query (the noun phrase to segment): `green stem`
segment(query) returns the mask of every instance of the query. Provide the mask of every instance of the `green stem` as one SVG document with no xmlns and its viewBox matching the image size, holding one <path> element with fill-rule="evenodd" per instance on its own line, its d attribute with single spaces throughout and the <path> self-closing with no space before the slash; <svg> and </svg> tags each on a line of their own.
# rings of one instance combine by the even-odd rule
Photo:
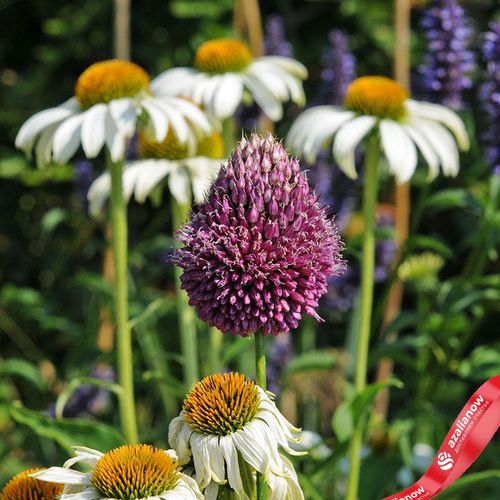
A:
<svg viewBox="0 0 500 500">
<path fill-rule="evenodd" d="M 188 303 L 188 297 L 185 291 L 181 289 L 181 285 L 180 277 L 183 271 L 177 266 L 175 266 L 175 274 L 176 300 L 179 323 L 179 331 L 181 347 L 183 359 L 184 381 L 188 392 L 199 379 L 198 356 L 196 328 L 195 324 L 196 318 L 194 310 Z M 172 195 L 171 200 L 173 228 L 175 233 L 187 221 L 190 209 L 189 204 L 179 204 Z M 175 246 L 179 247 L 179 242 L 175 238 Z"/>
<path fill-rule="evenodd" d="M 118 357 L 118 380 L 123 390 L 120 400 L 120 414 L 122 430 L 125 438 L 130 443 L 138 443 L 138 437 L 134 397 L 133 376 L 133 362 L 131 329 L 128 323 L 127 247 L 127 231 L 126 204 L 123 194 L 123 162 L 113 162 L 108 159 L 109 169 L 111 177 L 111 212 L 112 234 L 112 246 L 115 270 L 114 289 L 114 307 Z"/>
<path fill-rule="evenodd" d="M 266 390 L 267 386 L 266 377 L 266 362 L 265 339 L 264 333 L 259 332 L 254 333 L 255 349 L 255 360 L 256 380 L 257 384 L 263 389 Z M 268 496 L 268 488 L 264 476 L 257 472 L 257 500 L 267 500 Z"/>
<path fill-rule="evenodd" d="M 374 282 L 375 222 L 375 214 L 377 198 L 378 178 L 378 168 L 380 149 L 378 136 L 374 134 L 367 138 L 365 152 L 365 171 L 363 193 L 363 212 L 364 228 L 363 251 L 361 266 L 361 293 L 360 316 L 360 326 L 357 346 L 355 380 L 355 389 L 358 394 L 362 392 L 366 386 L 366 382 L 372 311 Z M 357 500 L 361 462 L 360 453 L 362 444 L 363 428 L 359 424 L 353 433 L 350 449 L 350 467 L 346 500 Z"/>
<path fill-rule="evenodd" d="M 222 333 L 215 327 L 211 327 L 209 330 L 209 352 L 210 370 L 211 374 L 218 373 L 222 370 L 222 347 L 224 338 Z"/>
<path fill-rule="evenodd" d="M 224 145 L 224 150 L 225 156 L 229 157 L 229 156 L 234 148 L 236 140 L 235 139 L 236 129 L 235 122 L 233 118 L 228 118 L 223 121 L 222 128 L 223 126 L 222 133 Z"/>
</svg>

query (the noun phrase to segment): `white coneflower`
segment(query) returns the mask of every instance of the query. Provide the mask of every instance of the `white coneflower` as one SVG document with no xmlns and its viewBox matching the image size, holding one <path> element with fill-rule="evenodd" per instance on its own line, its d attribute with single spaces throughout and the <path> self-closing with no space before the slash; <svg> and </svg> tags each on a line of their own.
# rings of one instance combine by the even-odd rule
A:
<svg viewBox="0 0 500 500">
<path fill-rule="evenodd" d="M 458 148 L 466 151 L 469 147 L 469 139 L 463 123 L 454 112 L 443 106 L 409 99 L 407 92 L 396 81 L 380 76 L 364 76 L 353 81 L 348 88 L 344 107 L 328 106 L 313 107 L 300 115 L 292 126 L 287 138 L 287 143 L 291 149 L 304 156 L 310 161 L 314 161 L 320 149 L 335 136 L 333 140 L 333 155 L 340 168 L 351 178 L 357 178 L 354 159 L 355 149 L 365 136 L 376 129 L 380 135 L 381 147 L 387 159 L 390 171 L 395 175 L 398 182 L 403 183 L 411 179 L 417 164 L 417 147 L 428 165 L 430 178 L 437 176 L 440 166 L 444 175 L 455 176 L 459 171 Z"/>
<path fill-rule="evenodd" d="M 124 445 L 105 454 L 93 449 L 78 447 L 74 449 L 76 456 L 65 463 L 63 467 L 52 467 L 46 470 L 34 473 L 31 477 L 41 480 L 65 485 L 59 500 L 201 500 L 203 497 L 195 481 L 187 475 L 183 474 L 173 451 L 162 450 L 149 445 L 140 444 L 136 445 Z M 90 466 L 90 472 L 86 473 L 76 471 L 69 468 L 76 463 L 82 463 Z"/>
<path fill-rule="evenodd" d="M 194 466 L 196 480 L 208 499 L 216 499 L 220 485 L 226 484 L 244 500 L 250 497 L 245 488 L 242 467 L 251 467 L 251 473 L 259 472 L 263 475 L 270 489 L 270 499 L 304 499 L 291 463 L 279 452 L 280 448 L 291 454 L 299 455 L 289 445 L 300 441 L 299 431 L 283 417 L 268 394 L 251 380 L 236 372 L 207 376 L 194 386 L 184 401 L 182 413 L 172 421 L 169 427 L 169 443 L 178 453 L 180 464 L 186 464 L 192 459 Z"/>
<path fill-rule="evenodd" d="M 87 158 L 95 158 L 105 145 L 110 152 L 111 160 L 115 162 L 125 158 L 127 143 L 136 130 L 139 116 L 146 116 L 148 126 L 158 141 L 163 140 L 171 127 L 181 143 L 185 143 L 199 132 L 210 133 L 210 124 L 201 110 L 193 104 L 183 99 L 165 96 L 160 98 L 152 92 L 148 74 L 138 65 L 128 61 L 116 60 L 109 60 L 93 64 L 82 73 L 76 83 L 74 96 L 59 106 L 42 111 L 29 118 L 21 128 L 16 138 L 16 146 L 30 155 L 34 147 L 38 163 L 42 166 L 53 161 L 64 163 L 72 157 L 81 145 Z"/>
<path fill-rule="evenodd" d="M 266 56 L 255 58 L 250 49 L 244 42 L 234 39 L 215 39 L 203 43 L 196 51 L 193 68 L 175 68 L 165 71 L 152 82 L 153 89 L 157 94 L 190 96 L 197 104 L 203 105 L 211 114 L 221 119 L 225 119 L 233 115 L 236 109 L 245 98 L 245 94 L 252 98 L 269 118 L 276 121 L 282 118 L 282 103 L 290 100 L 302 106 L 305 101 L 302 82 L 307 76 L 307 70 L 302 64 L 292 58 L 276 56 Z"/>
<path fill-rule="evenodd" d="M 35 479 L 30 475 L 44 471 L 46 469 L 40 468 L 32 468 L 18 474 L 11 479 L 0 492 L 0 499 L 5 500 L 57 500 L 63 489 L 62 485 L 48 482 L 42 482 Z"/>
<path fill-rule="evenodd" d="M 210 184 L 216 177 L 221 164 L 224 151 L 224 146 L 222 136 L 216 132 L 209 135 L 198 141 L 195 151 L 191 152 L 188 144 L 181 144 L 175 135 L 170 130 L 163 142 L 157 142 L 144 134 L 139 134 L 139 160 L 127 163 L 123 172 L 124 197 L 128 201 L 133 193 L 137 202 L 143 203 L 151 193 L 164 179 L 168 179 L 168 185 L 170 192 L 179 204 L 190 204 L 192 195 L 196 202 L 201 202 Z M 110 192 L 110 173 L 103 173 L 91 186 L 88 193 L 89 206 L 92 213 L 99 211 Z"/>
</svg>

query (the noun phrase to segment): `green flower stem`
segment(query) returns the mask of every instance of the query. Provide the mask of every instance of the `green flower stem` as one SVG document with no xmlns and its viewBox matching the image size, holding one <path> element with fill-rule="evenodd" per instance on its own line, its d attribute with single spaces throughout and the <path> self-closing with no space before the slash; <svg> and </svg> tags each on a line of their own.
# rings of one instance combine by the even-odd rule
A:
<svg viewBox="0 0 500 500">
<path fill-rule="evenodd" d="M 254 334 L 255 348 L 255 364 L 256 382 L 262 389 L 266 390 L 267 386 L 266 375 L 266 362 L 265 339 L 265 335 L 261 332 L 257 332 Z M 257 472 L 257 500 L 267 500 L 268 496 L 268 488 L 264 476 Z"/>
<path fill-rule="evenodd" d="M 378 184 L 378 166 L 380 154 L 379 135 L 373 134 L 366 140 L 365 155 L 365 171 L 363 193 L 363 213 L 364 229 L 363 250 L 361 266 L 361 289 L 360 324 L 357 348 L 355 378 L 355 391 L 360 394 L 366 386 L 366 382 L 372 311 L 374 282 L 375 224 L 375 218 Z M 360 453 L 362 444 L 363 432 L 362 426 L 358 425 L 354 431 L 350 446 L 350 466 L 348 482 L 348 488 L 346 500 L 357 500 L 361 464 Z"/>
<path fill-rule="evenodd" d="M 185 291 L 181 289 L 181 285 L 180 277 L 182 273 L 181 269 L 175 265 L 175 278 L 177 311 L 179 320 L 179 331 L 181 347 L 183 359 L 184 382 L 188 391 L 199 380 L 198 353 L 196 327 L 196 318 L 194 309 L 188 304 L 188 297 Z M 179 204 L 172 195 L 171 199 L 172 219 L 174 232 L 178 230 L 188 219 L 190 208 L 189 204 Z M 175 238 L 175 245 L 177 249 L 180 245 L 180 242 Z"/>
<path fill-rule="evenodd" d="M 223 333 L 219 331 L 216 327 L 211 327 L 209 330 L 209 365 L 211 374 L 218 373 L 222 370 L 222 347 L 224 338 Z"/>
<path fill-rule="evenodd" d="M 235 147 L 236 127 L 235 122 L 233 118 L 228 118 L 223 121 L 222 128 L 223 126 L 222 133 L 224 145 L 224 153 L 228 158 L 232 151 Z"/>
<path fill-rule="evenodd" d="M 128 323 L 127 247 L 127 223 L 126 204 L 123 194 L 123 162 L 113 162 L 108 158 L 108 164 L 111 177 L 111 207 L 112 245 L 115 269 L 114 290 L 114 305 L 117 345 L 118 381 L 123 390 L 120 400 L 120 414 L 122 430 L 125 438 L 130 443 L 138 443 L 138 437 L 134 396 L 133 377 L 133 362 L 131 329 Z"/>
</svg>

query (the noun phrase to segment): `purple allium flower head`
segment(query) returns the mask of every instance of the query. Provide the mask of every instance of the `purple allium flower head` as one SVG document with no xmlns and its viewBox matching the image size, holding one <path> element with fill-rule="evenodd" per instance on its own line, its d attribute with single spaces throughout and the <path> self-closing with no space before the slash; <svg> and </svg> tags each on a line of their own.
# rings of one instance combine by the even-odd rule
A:
<svg viewBox="0 0 500 500">
<path fill-rule="evenodd" d="M 266 55 L 273 55 L 285 57 L 293 57 L 293 49 L 290 43 L 286 39 L 285 27 L 283 17 L 277 14 L 272 14 L 267 19 L 265 25 L 265 51 Z"/>
<path fill-rule="evenodd" d="M 322 86 L 321 94 L 323 102 L 328 104 L 341 105 L 344 101 L 345 94 L 348 86 L 356 76 L 355 68 L 356 62 L 354 55 L 349 50 L 347 34 L 340 30 L 334 30 L 329 33 L 329 47 L 325 52 L 322 59 L 324 68 L 321 74 Z"/>
<path fill-rule="evenodd" d="M 485 131 L 481 137 L 486 147 L 486 159 L 492 170 L 497 176 L 500 169 L 500 144 L 499 140 L 500 136 L 500 21 L 490 22 L 489 29 L 483 36 L 482 55 L 487 65 L 485 82 L 480 86 L 480 95 L 484 111 L 485 125 Z"/>
<path fill-rule="evenodd" d="M 190 304 L 195 307 L 200 318 L 224 332 L 245 336 L 260 330 L 266 334 L 286 333 L 295 328 L 304 313 L 320 319 L 315 311 L 320 297 L 327 292 L 327 278 L 333 274 L 340 274 L 345 267 L 341 256 L 342 244 L 333 220 L 327 217 L 325 210 L 319 206 L 316 193 L 309 188 L 305 175 L 301 172 L 297 159 L 289 157 L 283 146 L 269 133 L 265 138 L 253 133 L 248 140 L 242 139 L 212 185 L 204 203 L 195 207 L 190 221 L 178 234 L 184 247 L 176 252 L 175 261 L 184 271 L 181 277 L 182 287 L 188 292 Z"/>
<path fill-rule="evenodd" d="M 447 106 L 457 111 L 463 108 L 463 90 L 472 87 L 471 74 L 475 67 L 474 54 L 469 48 L 473 32 L 469 22 L 457 0 L 435 0 L 425 12 L 421 24 L 428 42 L 428 52 L 426 61 L 419 69 L 419 77 L 415 90 L 424 99 Z"/>
</svg>

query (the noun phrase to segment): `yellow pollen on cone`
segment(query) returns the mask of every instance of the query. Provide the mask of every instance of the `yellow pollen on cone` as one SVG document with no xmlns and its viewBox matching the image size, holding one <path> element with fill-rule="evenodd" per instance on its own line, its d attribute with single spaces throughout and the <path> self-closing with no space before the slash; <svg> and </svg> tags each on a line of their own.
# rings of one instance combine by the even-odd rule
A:
<svg viewBox="0 0 500 500">
<path fill-rule="evenodd" d="M 82 73 L 75 84 L 75 95 L 80 105 L 83 109 L 87 109 L 96 104 L 101 103 L 107 103 L 113 100 L 126 97 L 134 97 L 142 91 L 149 91 L 150 80 L 148 75 L 141 67 L 134 63 L 128 61 L 118 60 L 108 60 L 93 64 Z"/>
<path fill-rule="evenodd" d="M 216 73 L 239 72 L 245 69 L 253 61 L 253 55 L 249 47 L 242 41 L 235 39 L 215 39 L 204 43 L 197 49 L 194 61 L 194 66 L 201 71 L 209 73 Z"/>
<path fill-rule="evenodd" d="M 11 479 L 0 493 L 0 500 L 55 500 L 62 493 L 63 485 L 44 481 L 34 478 L 28 476 L 45 469 L 41 468 L 33 468 L 20 473 Z"/>
<path fill-rule="evenodd" d="M 176 460 L 162 450 L 149 445 L 141 444 L 137 445 L 125 445 L 110 451 L 100 458 L 92 471 L 91 482 L 103 497 L 127 500 L 146 498 L 159 495 L 174 488 L 179 480 L 180 467 Z"/>
<path fill-rule="evenodd" d="M 382 118 L 386 118 L 398 120 L 404 117 L 406 112 L 404 104 L 408 98 L 408 94 L 404 88 L 394 80 L 380 76 L 366 76 L 355 79 L 350 85 L 347 90 L 345 100 L 345 107 L 364 115 L 372 115 Z"/>
<path fill-rule="evenodd" d="M 251 380 L 241 374 L 233 373 L 218 374 L 206 377 L 196 384 L 187 396 L 183 403 L 183 415 L 189 425 L 196 431 L 203 434 L 225 436 L 243 428 L 246 424 L 252 420 L 258 411 L 260 396 L 257 385 Z"/>
</svg>

